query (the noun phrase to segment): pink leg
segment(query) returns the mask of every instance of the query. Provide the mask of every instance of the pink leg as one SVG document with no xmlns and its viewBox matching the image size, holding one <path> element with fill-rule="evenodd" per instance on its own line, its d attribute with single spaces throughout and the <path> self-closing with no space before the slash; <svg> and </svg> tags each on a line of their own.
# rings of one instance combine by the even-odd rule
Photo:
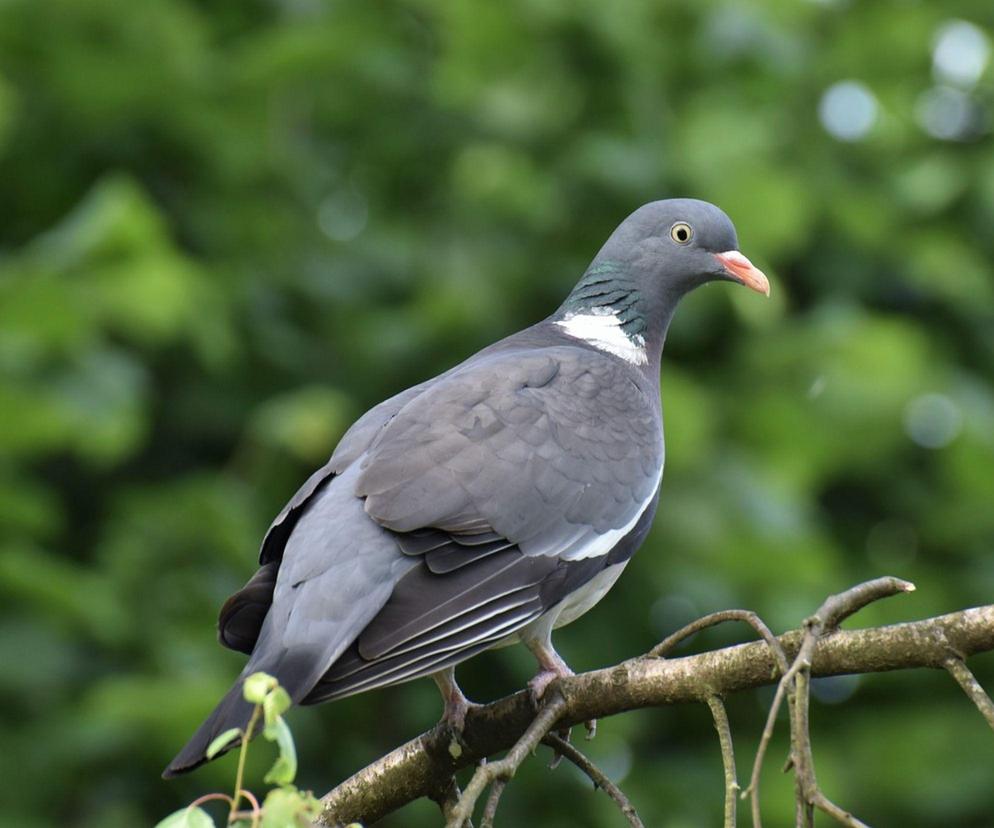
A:
<svg viewBox="0 0 994 828">
<path fill-rule="evenodd" d="M 432 677 L 436 683 L 443 698 L 444 704 L 444 711 L 441 721 L 446 723 L 452 729 L 455 734 L 461 735 L 465 724 L 466 715 L 470 707 L 479 706 L 469 701 L 462 692 L 455 680 L 455 667 L 449 667 L 444 670 L 434 673 Z"/>
<path fill-rule="evenodd" d="M 556 680 L 569 677 L 575 674 L 553 647 L 549 635 L 543 639 L 535 638 L 523 639 L 524 643 L 534 655 L 539 665 L 539 671 L 528 683 L 530 696 L 537 709 L 540 700 L 551 683 Z M 585 723 L 588 739 L 592 739 L 596 733 L 597 720 L 591 720 Z M 559 732 L 569 742 L 569 730 Z M 551 767 L 556 767 L 561 757 L 557 756 Z"/>
<path fill-rule="evenodd" d="M 539 671 L 528 683 L 530 693 L 533 701 L 536 705 L 552 682 L 558 679 L 572 676 L 575 674 L 553 647 L 550 639 L 528 639 L 523 641 L 538 661 Z"/>
</svg>

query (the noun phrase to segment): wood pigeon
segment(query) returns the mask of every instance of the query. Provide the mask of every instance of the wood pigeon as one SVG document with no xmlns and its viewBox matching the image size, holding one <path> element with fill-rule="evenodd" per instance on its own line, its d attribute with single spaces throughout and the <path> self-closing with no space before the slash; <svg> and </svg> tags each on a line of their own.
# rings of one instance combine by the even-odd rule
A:
<svg viewBox="0 0 994 828">
<path fill-rule="evenodd" d="M 536 700 L 553 679 L 573 674 L 551 644 L 551 631 L 586 613 L 608 591 L 648 533 L 658 502 L 664 454 L 659 378 L 660 358 L 667 330 L 680 297 L 712 279 L 734 281 L 768 295 L 768 279 L 739 252 L 734 225 L 718 207 L 693 199 L 670 199 L 642 205 L 615 230 L 559 309 L 545 320 L 489 346 L 458 365 L 375 406 L 348 430 L 325 466 L 313 473 L 273 522 L 262 543 L 259 571 L 219 611 L 220 643 L 251 655 L 241 676 L 163 774 L 169 778 L 201 765 L 210 741 L 231 727 L 246 728 L 253 708 L 241 695 L 244 677 L 261 670 L 275 676 L 297 704 L 313 704 L 426 676 L 433 676 L 443 694 L 447 722 L 460 731 L 468 703 L 454 680 L 455 665 L 486 649 L 520 641 L 532 651 L 540 669 L 529 685 Z"/>
</svg>

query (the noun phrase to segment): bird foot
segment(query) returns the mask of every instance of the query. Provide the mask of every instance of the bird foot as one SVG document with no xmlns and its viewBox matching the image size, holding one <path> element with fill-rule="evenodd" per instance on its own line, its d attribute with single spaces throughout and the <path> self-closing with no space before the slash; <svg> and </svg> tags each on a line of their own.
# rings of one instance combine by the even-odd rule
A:
<svg viewBox="0 0 994 828">
<path fill-rule="evenodd" d="M 543 667 L 528 683 L 529 696 L 533 706 L 536 710 L 539 708 L 541 699 L 550 685 L 556 680 L 576 675 L 566 664 L 558 664 L 550 667 Z"/>
<path fill-rule="evenodd" d="M 560 664 L 552 667 L 542 669 L 528 682 L 529 697 L 533 706 L 537 711 L 540 707 L 542 698 L 550 685 L 555 681 L 576 675 L 566 664 Z M 588 740 L 593 738 L 596 733 L 597 719 L 592 719 L 584 723 Z M 571 736 L 571 728 L 566 728 L 556 731 L 557 735 L 566 742 L 570 742 Z M 563 756 L 556 751 L 550 764 L 550 769 L 555 769 L 562 760 Z"/>
<path fill-rule="evenodd" d="M 551 684 L 559 680 L 574 676 L 574 672 L 556 652 L 548 640 L 524 640 L 531 650 L 539 663 L 540 671 L 528 682 L 529 698 L 536 712 L 540 709 L 540 702 Z M 596 733 L 596 720 L 592 719 L 584 722 L 588 740 L 592 739 Z M 566 742 L 570 741 L 571 728 L 556 730 L 557 735 Z M 555 753 L 549 768 L 556 768 L 562 759 L 561 754 Z"/>
</svg>

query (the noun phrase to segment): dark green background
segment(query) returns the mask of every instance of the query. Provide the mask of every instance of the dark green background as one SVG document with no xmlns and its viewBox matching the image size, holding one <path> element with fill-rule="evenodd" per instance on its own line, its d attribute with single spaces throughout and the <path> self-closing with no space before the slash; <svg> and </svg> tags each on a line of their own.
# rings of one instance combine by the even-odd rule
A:
<svg viewBox="0 0 994 828">
<path fill-rule="evenodd" d="M 674 194 L 717 201 L 736 221 L 743 251 L 771 274 L 772 298 L 714 284 L 687 298 L 669 335 L 662 376 L 669 453 L 659 516 L 649 541 L 604 603 L 557 637 L 562 654 L 580 671 L 641 653 L 677 625 L 707 611 L 741 605 L 759 611 L 776 631 L 794 626 L 830 592 L 885 572 L 915 580 L 919 591 L 862 612 L 857 625 L 909 619 L 992 601 L 994 590 L 994 153 L 990 133 L 994 73 L 956 77 L 932 51 L 952 18 L 970 20 L 989 47 L 994 18 L 990 0 L 943 2 L 619 2 L 324 2 L 320 0 L 7 0 L 0 5 L 0 640 L 0 823 L 7 827 L 147 825 L 196 796 L 231 784 L 231 757 L 176 782 L 157 776 L 243 663 L 214 642 L 216 608 L 252 572 L 258 543 L 271 517 L 365 408 L 553 311 L 611 229 L 641 202 Z M 817 769 L 828 793 L 876 826 L 994 825 L 994 736 L 946 674 L 916 672 L 821 683 L 813 710 Z M 706 708 L 679 707 L 607 719 L 589 751 L 627 790 L 651 827 L 717 825 L 722 801 L 721 759 Z M 434 686 L 424 681 L 290 714 L 301 752 L 301 783 L 319 792 L 434 722 L 440 710 Z M 551 773 L 537 759 L 526 766 L 501 805 L 503 825 L 618 826 L 621 817 L 568 766 Z M 468 693 L 483 701 L 521 687 L 534 668 L 515 648 L 481 657 L 460 671 Z M 876 116 L 857 141 L 833 138 L 818 117 L 827 89 L 853 79 Z M 746 778 L 770 692 L 730 699 L 742 777 Z M 772 749 L 765 778 L 767 826 L 793 824 L 782 738 Z M 389 821 L 392 826 L 437 826 L 435 807 L 421 802 Z M 249 779 L 258 788 L 270 748 L 260 746 Z M 712 647 L 746 633 L 727 629 L 693 643 Z M 976 658 L 978 674 L 994 685 L 994 661 Z"/>
</svg>

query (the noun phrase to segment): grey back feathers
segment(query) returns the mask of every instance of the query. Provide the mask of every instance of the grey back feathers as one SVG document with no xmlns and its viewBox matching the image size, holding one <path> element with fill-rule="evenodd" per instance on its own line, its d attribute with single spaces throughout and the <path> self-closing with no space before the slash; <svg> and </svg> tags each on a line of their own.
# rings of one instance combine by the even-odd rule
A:
<svg viewBox="0 0 994 828">
<path fill-rule="evenodd" d="M 526 554 L 555 554 L 566 558 L 583 556 L 585 544 L 598 534 L 624 527 L 637 517 L 657 485 L 662 456 L 658 397 L 648 397 L 625 365 L 598 352 L 561 346 L 535 350 L 508 350 L 471 363 L 436 383 L 405 406 L 377 435 L 363 459 L 355 493 L 365 499 L 365 510 L 378 524 L 402 533 L 429 526 L 459 534 L 492 532 L 515 543 Z"/>
</svg>

